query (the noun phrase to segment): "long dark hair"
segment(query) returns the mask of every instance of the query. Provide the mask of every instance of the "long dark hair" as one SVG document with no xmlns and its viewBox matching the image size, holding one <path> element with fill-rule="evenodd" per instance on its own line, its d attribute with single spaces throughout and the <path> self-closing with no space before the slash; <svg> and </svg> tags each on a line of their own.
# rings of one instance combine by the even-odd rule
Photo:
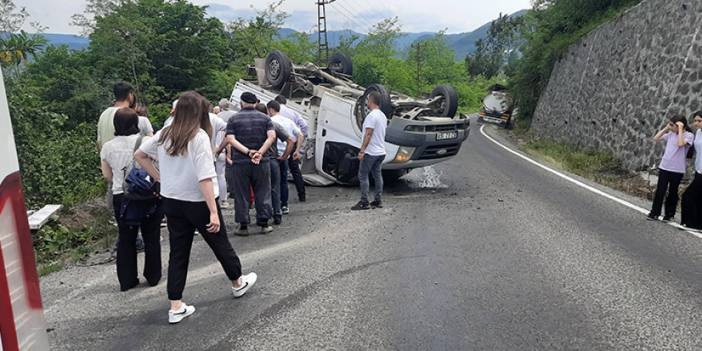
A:
<svg viewBox="0 0 702 351">
<path fill-rule="evenodd" d="M 687 119 L 682 115 L 675 115 L 670 118 L 670 122 L 674 124 L 674 125 L 678 123 L 676 122 L 679 122 L 683 123 L 684 127 L 684 130 L 688 132 L 692 132 L 691 128 L 689 127 Z"/>
<path fill-rule="evenodd" d="M 166 145 L 166 152 L 172 156 L 184 155 L 187 151 L 188 143 L 196 136 L 200 129 L 204 129 L 211 140 L 212 128 L 210 121 L 205 100 L 199 93 L 193 91 L 189 91 L 184 93 L 179 97 L 172 124 L 167 128 L 164 129 L 159 140 L 160 143 Z"/>
</svg>

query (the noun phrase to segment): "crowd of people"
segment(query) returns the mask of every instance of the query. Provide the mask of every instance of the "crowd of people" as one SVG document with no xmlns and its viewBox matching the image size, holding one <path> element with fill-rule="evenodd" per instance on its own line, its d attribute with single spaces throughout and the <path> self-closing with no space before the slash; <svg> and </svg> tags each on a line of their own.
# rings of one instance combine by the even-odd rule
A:
<svg viewBox="0 0 702 351">
<path fill-rule="evenodd" d="M 141 232 L 145 257 L 143 275 L 150 287 L 157 285 L 162 278 L 160 229 L 165 217 L 170 247 L 168 263 L 167 295 L 170 302 L 169 323 L 177 323 L 195 312 L 195 307 L 182 301 L 194 235 L 199 234 L 212 250 L 232 285 L 233 297 L 242 297 L 257 281 L 256 273 L 243 274 L 241 263 L 229 240 L 222 209 L 230 206 L 228 199 L 234 198 L 235 235 L 248 236 L 256 227 L 258 233 L 267 234 L 274 230 L 272 225 L 281 225 L 284 215 L 289 213 L 288 174 L 292 175 L 299 202 L 306 202 L 305 186 L 300 167 L 308 127 L 304 118 L 287 106 L 285 97 L 280 96 L 264 105 L 253 93 L 245 92 L 239 97 L 239 106 L 232 105 L 228 99 L 222 99 L 216 107 L 195 91 L 184 92 L 173 103 L 171 113 L 160 130 L 155 132 L 147 116 L 146 106 L 138 104 L 133 87 L 125 82 L 118 82 L 113 88 L 115 103 L 101 114 L 98 123 L 97 145 L 100 151 L 101 169 L 108 184 L 107 199 L 113 209 L 119 233 L 117 244 L 117 275 L 121 292 L 139 286 L 137 259 L 138 239 Z M 364 123 L 364 140 L 359 153 L 360 166 L 361 200 L 351 210 L 363 210 L 382 207 L 381 199 L 383 186 L 380 167 L 385 156 L 384 144 L 386 119 L 379 107 L 380 95 L 368 96 L 368 107 L 372 110 Z M 369 177 L 375 180 L 374 201 L 368 202 Z M 255 207 L 255 226 L 251 224 L 250 210 Z"/>
<path fill-rule="evenodd" d="M 663 156 L 658 168 L 658 179 L 651 210 L 648 215 L 648 220 L 661 220 L 665 222 L 671 222 L 675 216 L 679 200 L 679 187 L 687 171 L 687 159 L 693 159 L 694 175 L 693 180 L 683 193 L 681 204 L 681 225 L 689 230 L 702 232 L 702 110 L 692 114 L 691 118 L 695 131 L 690 127 L 686 118 L 681 115 L 675 115 L 668 120 L 665 126 L 654 135 L 655 142 L 665 141 L 665 146 Z"/>
</svg>

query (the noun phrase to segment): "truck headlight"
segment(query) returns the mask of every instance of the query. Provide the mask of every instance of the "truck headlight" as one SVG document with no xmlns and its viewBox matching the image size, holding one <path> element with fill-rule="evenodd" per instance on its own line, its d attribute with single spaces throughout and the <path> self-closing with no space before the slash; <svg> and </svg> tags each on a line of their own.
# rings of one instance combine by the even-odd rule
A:
<svg viewBox="0 0 702 351">
<path fill-rule="evenodd" d="M 401 146 L 398 151 L 395 158 L 394 157 L 393 163 L 403 163 L 408 162 L 411 158 L 414 152 L 415 148 L 411 147 L 407 147 Z"/>
<path fill-rule="evenodd" d="M 405 131 L 414 132 L 425 132 L 425 127 L 421 125 L 409 125 L 405 127 Z"/>
</svg>

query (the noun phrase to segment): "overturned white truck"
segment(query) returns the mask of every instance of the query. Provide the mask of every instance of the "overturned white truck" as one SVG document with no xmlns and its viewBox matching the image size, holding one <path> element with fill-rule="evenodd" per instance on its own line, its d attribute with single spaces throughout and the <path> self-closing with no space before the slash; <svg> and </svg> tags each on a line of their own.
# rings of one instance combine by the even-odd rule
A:
<svg viewBox="0 0 702 351">
<path fill-rule="evenodd" d="M 373 84 L 363 88 L 351 80 L 352 64 L 349 58 L 339 53 L 332 55 L 328 67 L 321 68 L 311 63 L 300 65 L 293 64 L 281 51 L 273 51 L 265 59 L 257 59 L 254 66 L 249 67 L 250 79 L 243 79 L 237 82 L 231 96 L 231 102 L 238 106 L 241 93 L 248 90 L 256 95 L 265 104 L 280 94 L 288 98 L 287 106 L 302 115 L 308 122 L 309 128 L 302 167 L 302 171 L 306 182 L 312 185 L 356 184 L 359 162 L 356 157 L 362 142 L 362 123 L 367 114 L 366 97 L 372 91 L 378 91 L 382 97 L 381 109 L 389 119 L 385 138 L 387 154 L 382 167 L 384 177 L 388 180 L 395 180 L 413 169 L 428 166 L 448 159 L 456 155 L 469 134 L 469 118 L 462 114 L 456 115 L 458 103 L 456 93 L 450 85 L 438 85 L 429 97 L 420 99 L 389 91 L 381 84 Z"/>
</svg>

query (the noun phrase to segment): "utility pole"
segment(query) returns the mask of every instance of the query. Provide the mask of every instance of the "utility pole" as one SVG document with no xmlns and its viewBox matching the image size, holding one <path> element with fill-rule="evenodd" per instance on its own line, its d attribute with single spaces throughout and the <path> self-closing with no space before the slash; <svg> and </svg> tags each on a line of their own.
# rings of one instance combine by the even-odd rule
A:
<svg viewBox="0 0 702 351">
<path fill-rule="evenodd" d="M 422 42 L 417 41 L 419 42 L 412 43 L 411 48 L 415 50 L 416 60 L 416 80 L 415 84 L 416 84 L 417 93 L 419 93 L 421 80 L 421 73 L 422 55 L 421 57 Z"/>
<path fill-rule="evenodd" d="M 327 34 L 326 10 L 325 6 L 332 3 L 337 0 L 317 0 L 318 16 L 318 64 L 324 64 L 327 62 L 329 55 L 329 50 Z"/>
</svg>

